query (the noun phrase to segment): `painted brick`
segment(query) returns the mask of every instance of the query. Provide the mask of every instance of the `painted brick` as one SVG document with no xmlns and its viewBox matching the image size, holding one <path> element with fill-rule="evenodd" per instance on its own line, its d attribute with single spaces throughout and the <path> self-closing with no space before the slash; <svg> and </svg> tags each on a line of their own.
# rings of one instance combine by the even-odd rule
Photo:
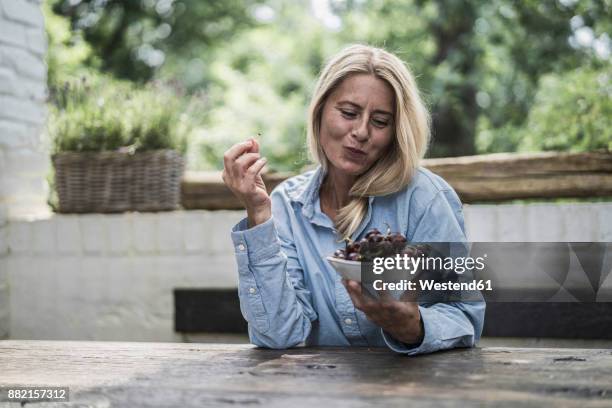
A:
<svg viewBox="0 0 612 408">
<path fill-rule="evenodd" d="M 149 303 L 154 302 L 153 288 L 159 287 L 159 280 L 156 276 L 157 274 L 158 262 L 157 257 L 145 256 L 136 256 L 131 259 L 131 266 L 126 275 L 120 277 L 120 281 L 113 279 L 112 282 L 113 289 L 123 294 L 123 302 L 140 307 L 145 306 Z M 173 272 L 179 272 L 182 265 L 178 264 Z M 131 283 L 126 286 L 126 282 Z"/>
<path fill-rule="evenodd" d="M 81 231 L 81 236 L 84 252 L 91 254 L 101 254 L 107 251 L 107 244 L 108 239 L 106 225 L 103 220 L 104 216 L 100 215 L 91 215 L 83 215 L 79 217 L 79 223 Z"/>
<path fill-rule="evenodd" d="M 8 224 L 8 238 L 9 250 L 11 254 L 24 254 L 29 253 L 32 240 L 31 235 L 31 223 L 26 221 L 13 221 Z"/>
<path fill-rule="evenodd" d="M 51 219 L 46 219 L 44 220 L 39 220 L 31 223 L 31 234 L 32 240 L 30 244 L 32 249 L 35 254 L 54 254 L 56 251 L 56 239 L 55 222 Z"/>
<path fill-rule="evenodd" d="M 598 241 L 605 242 L 612 242 L 612 203 L 607 203 L 599 206 L 597 210 L 597 222 L 599 229 L 599 236 Z"/>
<path fill-rule="evenodd" d="M 3 254 L 0 258 L 0 284 L 2 284 L 8 282 L 8 264 L 9 260 L 8 256 L 5 255 L 7 254 Z"/>
<path fill-rule="evenodd" d="M 4 106 L 0 113 L 0 118 L 16 120 L 26 123 L 40 124 L 43 123 L 46 117 L 46 109 L 43 104 L 35 103 L 26 100 L 4 95 L 0 97 L 0 106 Z"/>
<path fill-rule="evenodd" d="M 0 67 L 0 94 L 18 95 L 20 91 L 16 84 L 16 76 L 12 70 L 5 67 Z"/>
<path fill-rule="evenodd" d="M 28 219 L 33 217 L 42 218 L 50 217 L 52 214 L 49 207 L 46 203 L 46 195 L 41 195 L 37 196 L 27 196 L 19 197 L 16 199 L 12 199 L 8 208 L 8 214 L 10 219 Z"/>
<path fill-rule="evenodd" d="M 8 201 L 12 204 L 9 213 L 11 213 L 17 203 L 30 200 L 32 198 L 40 198 L 44 200 L 46 199 L 49 187 L 45 179 L 40 176 L 29 176 L 23 175 L 19 177 L 12 176 L 4 179 L 3 195 L 10 198 Z"/>
<path fill-rule="evenodd" d="M 45 33 L 42 28 L 30 28 L 26 30 L 25 35 L 29 49 L 40 56 L 44 56 L 47 49 L 47 41 Z"/>
<path fill-rule="evenodd" d="M 469 241 L 478 242 L 493 242 L 497 241 L 497 210 L 495 205 L 464 205 L 464 210 L 466 234 Z"/>
<path fill-rule="evenodd" d="M 47 71 L 47 67 L 42 58 L 31 53 L 23 49 L 7 45 L 1 45 L 0 47 L 1 65 L 13 68 L 20 76 L 38 80 L 46 81 Z"/>
<path fill-rule="evenodd" d="M 40 306 L 37 294 L 38 289 L 36 285 L 36 268 L 40 266 L 40 262 L 34 258 L 17 258 L 9 257 L 9 264 L 10 300 L 10 311 L 11 315 L 10 326 L 10 334 L 16 338 L 28 339 L 35 338 L 36 333 L 45 334 L 37 330 L 38 319 Z M 33 316 L 37 317 L 35 320 Z"/>
<path fill-rule="evenodd" d="M 44 19 L 39 5 L 33 4 L 23 0 L 0 0 L 0 7 L 7 18 L 14 21 L 21 22 L 34 27 L 44 27 Z"/>
<path fill-rule="evenodd" d="M 150 253 L 157 252 L 158 248 L 157 237 L 157 217 L 155 214 L 137 213 L 133 213 L 132 226 L 133 248 L 140 253 Z"/>
<path fill-rule="evenodd" d="M 22 123 L 18 123 L 5 120 L 0 120 L 0 149 L 12 149 L 22 147 L 26 145 L 28 141 L 27 132 L 27 126 Z"/>
<path fill-rule="evenodd" d="M 58 330 L 64 331 L 67 337 L 79 338 L 80 333 L 76 316 L 79 311 L 78 308 L 83 307 L 82 298 L 88 295 L 81 290 L 83 275 L 80 257 L 67 257 L 66 256 L 56 258 L 56 264 L 55 268 L 58 285 L 56 291 L 56 302 L 54 307 L 57 314 L 60 317 Z"/>
<path fill-rule="evenodd" d="M 108 268 L 107 272 L 108 280 L 108 298 L 109 304 L 118 306 L 131 302 L 131 296 L 130 294 L 132 290 L 139 291 L 141 284 L 133 284 L 139 280 L 134 280 L 133 268 L 134 258 L 130 257 L 110 257 L 108 260 Z"/>
<path fill-rule="evenodd" d="M 524 228 L 524 222 L 526 215 L 526 209 L 524 205 L 520 204 L 514 205 L 501 205 L 497 206 L 497 237 L 500 242 L 522 242 L 526 240 L 526 232 Z"/>
<path fill-rule="evenodd" d="M 21 98 L 41 103 L 45 103 L 47 99 L 47 90 L 46 83 L 42 81 L 38 80 L 30 80 L 23 78 L 19 78 L 19 86 L 17 95 Z M 40 133 L 38 130 L 36 133 Z"/>
<path fill-rule="evenodd" d="M 81 261 L 81 273 L 80 277 L 81 301 L 85 303 L 91 303 L 95 305 L 102 304 L 108 304 L 108 299 L 110 299 L 110 292 L 109 263 L 108 258 L 102 257 L 84 257 Z M 132 287 L 131 282 L 126 281 L 125 286 Z"/>
<path fill-rule="evenodd" d="M 206 211 L 185 211 L 183 218 L 184 237 L 183 237 L 185 250 L 189 253 L 211 253 L 211 248 L 209 242 L 213 237 L 211 231 L 208 227 L 208 220 L 210 212 Z"/>
<path fill-rule="evenodd" d="M 165 288 L 190 287 L 219 288 L 229 288 L 236 287 L 238 281 L 237 268 L 233 256 L 228 256 L 224 254 L 217 256 L 194 255 L 176 256 L 162 256 L 158 257 L 157 275 L 161 286 Z"/>
<path fill-rule="evenodd" d="M 25 29 L 23 25 L 19 23 L 3 19 L 0 25 L 0 43 L 4 43 L 14 45 L 23 48 L 27 47 L 28 43 Z"/>
<path fill-rule="evenodd" d="M 107 249 L 108 253 L 116 255 L 119 254 L 125 254 L 129 252 L 131 247 L 132 239 L 131 235 L 132 231 L 131 225 L 132 219 L 129 214 L 110 214 L 103 217 L 106 225 L 108 237 L 108 245 Z"/>
<path fill-rule="evenodd" d="M 587 204 L 573 204 L 571 205 L 560 205 L 558 208 L 562 216 L 562 221 L 566 234 L 561 241 L 582 242 L 586 242 L 597 241 L 599 236 L 599 228 L 597 224 L 597 207 Z"/>
<path fill-rule="evenodd" d="M 0 202 L 0 227 L 5 227 L 8 222 L 8 208 L 7 204 Z M 0 189 L 1 187 L 1 182 L 0 184 Z M 1 201 L 1 197 L 0 195 L 0 199 Z M 0 168 L 1 170 L 1 165 Z"/>
<path fill-rule="evenodd" d="M 183 253 L 183 215 L 181 211 L 174 211 L 167 213 L 160 213 L 157 219 L 158 227 L 157 229 L 159 249 L 160 253 Z"/>
<path fill-rule="evenodd" d="M 80 280 L 83 274 L 81 263 L 83 258 L 79 256 L 64 256 L 56 258 L 55 271 L 56 271 L 57 279 L 61 284 L 58 288 L 57 296 L 59 301 L 64 295 L 66 299 L 70 299 L 74 297 L 79 296 L 78 292 L 80 292 Z"/>
<path fill-rule="evenodd" d="M 8 236 L 8 229 L 6 225 L 0 224 L 0 258 L 1 258 L 7 255 L 9 251 Z M 1 275 L 0 277 L 0 282 L 2 282 Z"/>
<path fill-rule="evenodd" d="M 34 175 L 39 176 L 48 172 L 50 168 L 50 160 L 48 154 L 41 152 L 33 151 L 29 149 L 13 149 L 5 153 L 6 166 L 5 170 L 7 174 L 16 175 Z"/>
<path fill-rule="evenodd" d="M 562 218 L 561 212 L 559 206 L 547 204 L 529 204 L 526 209 L 526 219 L 522 227 L 527 231 L 526 242 L 561 242 L 565 240 L 566 235 L 563 222 L 559 222 Z"/>
<path fill-rule="evenodd" d="M 214 254 L 222 253 L 233 254 L 234 252 L 233 244 L 231 240 L 230 233 L 233 226 L 244 217 L 244 211 L 214 211 L 209 214 L 208 218 L 207 233 L 211 235 L 209 244 L 211 248 L 211 252 Z"/>
<path fill-rule="evenodd" d="M 31 271 L 30 280 L 26 289 L 30 297 L 35 297 L 36 308 L 35 312 L 39 321 L 34 325 L 30 324 L 34 333 L 39 331 L 44 334 L 54 333 L 61 329 L 57 324 L 62 321 L 62 316 L 57 313 L 56 303 L 58 287 L 63 283 L 57 279 L 57 259 L 54 255 L 37 258 L 30 263 Z M 51 335 L 52 338 L 56 337 Z"/>
<path fill-rule="evenodd" d="M 7 308 L 7 310 L 4 314 L 0 313 L 0 339 L 8 339 L 9 337 L 10 331 L 9 333 L 10 327 L 10 315 Z"/>
<path fill-rule="evenodd" d="M 56 224 L 56 235 L 57 249 L 59 254 L 79 254 L 82 252 L 81 239 L 81 235 L 78 217 L 77 215 L 60 215 L 53 217 Z"/>
</svg>

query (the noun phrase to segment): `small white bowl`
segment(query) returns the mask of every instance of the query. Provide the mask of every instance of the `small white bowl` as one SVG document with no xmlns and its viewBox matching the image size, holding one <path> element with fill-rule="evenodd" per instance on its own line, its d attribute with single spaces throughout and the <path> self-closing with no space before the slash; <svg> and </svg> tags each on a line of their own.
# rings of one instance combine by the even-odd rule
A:
<svg viewBox="0 0 612 408">
<path fill-rule="evenodd" d="M 326 258 L 334 268 L 338 274 L 342 276 L 345 279 L 361 282 L 361 262 L 357 261 L 353 261 L 336 258 L 332 256 L 327 256 Z"/>
</svg>

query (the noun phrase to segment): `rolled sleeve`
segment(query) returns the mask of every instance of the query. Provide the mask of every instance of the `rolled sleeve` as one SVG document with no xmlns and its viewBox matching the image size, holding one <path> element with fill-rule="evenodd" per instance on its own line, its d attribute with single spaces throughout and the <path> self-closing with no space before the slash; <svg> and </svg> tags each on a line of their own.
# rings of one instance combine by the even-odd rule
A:
<svg viewBox="0 0 612 408">
<path fill-rule="evenodd" d="M 463 302 L 461 303 L 438 303 L 428 307 L 419 305 L 419 309 L 424 328 L 424 337 L 422 343 L 414 348 L 398 341 L 383 331 L 383 338 L 388 347 L 395 352 L 410 355 L 423 354 L 456 347 L 473 347 L 479 339 L 482 331 L 482 323 L 484 319 L 485 302 Z"/>
<path fill-rule="evenodd" d="M 273 216 L 265 222 L 249 229 L 248 227 L 247 218 L 243 219 L 233 227 L 231 234 L 231 238 L 233 242 L 236 255 L 247 254 L 249 263 L 254 264 L 259 263 L 279 253 L 281 249 L 276 228 L 274 223 Z"/>
<path fill-rule="evenodd" d="M 435 344 L 439 337 L 439 331 L 436 325 L 435 317 L 428 308 L 419 305 L 419 310 L 424 331 L 424 336 L 421 343 L 412 347 L 395 339 L 389 334 L 382 330 L 383 339 L 389 348 L 395 352 L 410 355 L 425 354 L 436 350 Z"/>
</svg>

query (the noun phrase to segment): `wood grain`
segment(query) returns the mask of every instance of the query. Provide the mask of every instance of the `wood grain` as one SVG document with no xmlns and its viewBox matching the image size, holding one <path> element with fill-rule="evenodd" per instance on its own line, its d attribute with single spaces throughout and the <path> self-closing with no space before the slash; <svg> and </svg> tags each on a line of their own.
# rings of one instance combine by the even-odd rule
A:
<svg viewBox="0 0 612 408">
<path fill-rule="evenodd" d="M 591 197 L 603 197 L 612 196 L 612 152 L 565 153 L 553 152 L 524 154 L 507 153 L 423 160 L 423 166 L 444 178 L 456 191 L 464 203 L 497 201 L 532 198 Z M 243 209 L 241 205 L 223 183 L 220 172 L 188 172 L 182 182 L 182 206 L 187 209 Z M 274 173 L 263 176 L 269 191 L 285 179 L 294 175 L 289 173 Z"/>
<path fill-rule="evenodd" d="M 612 407 L 612 350 L 594 349 L 491 348 L 459 349 L 415 357 L 400 356 L 385 349 L 350 348 L 299 348 L 288 350 L 267 350 L 245 345 L 163 343 L 67 342 L 0 340 L 0 386 L 25 385 L 69 386 L 71 403 L 63 406 L 163 407 L 244 406 L 279 407 L 404 407 L 410 405 L 428 407 L 479 407 L 486 406 L 509 407 Z"/>
</svg>

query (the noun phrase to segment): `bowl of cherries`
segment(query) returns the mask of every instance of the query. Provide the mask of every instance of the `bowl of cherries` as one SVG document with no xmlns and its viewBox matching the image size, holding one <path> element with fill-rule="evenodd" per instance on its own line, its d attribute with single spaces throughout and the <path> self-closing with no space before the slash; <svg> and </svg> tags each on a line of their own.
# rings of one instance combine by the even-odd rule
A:
<svg viewBox="0 0 612 408">
<path fill-rule="evenodd" d="M 406 254 L 411 257 L 417 256 L 422 249 L 418 246 L 410 245 L 404 235 L 398 232 L 392 232 L 387 224 L 387 230 L 385 234 L 374 228 L 368 231 L 362 239 L 355 241 L 345 238 L 345 247 L 335 251 L 333 255 L 326 258 L 334 268 L 343 278 L 356 281 L 361 283 L 361 272 L 362 262 L 372 262 L 374 258 L 381 257 L 391 257 L 397 254 Z"/>
</svg>

